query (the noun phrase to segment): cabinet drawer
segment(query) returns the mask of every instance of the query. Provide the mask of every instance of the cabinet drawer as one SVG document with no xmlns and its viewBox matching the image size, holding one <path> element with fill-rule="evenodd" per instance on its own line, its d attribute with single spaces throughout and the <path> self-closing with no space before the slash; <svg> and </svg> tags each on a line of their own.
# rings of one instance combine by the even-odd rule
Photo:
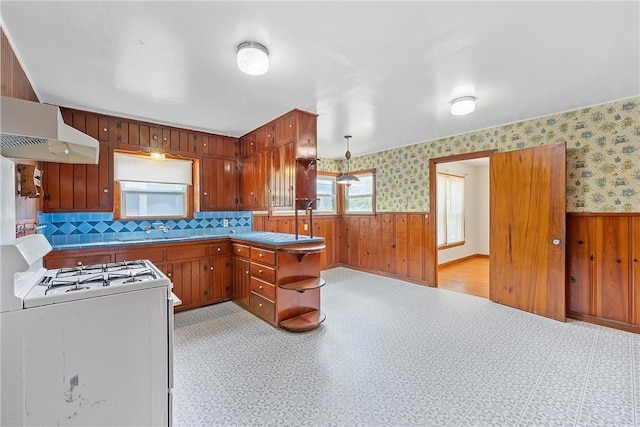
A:
<svg viewBox="0 0 640 427">
<path fill-rule="evenodd" d="M 250 311 L 267 321 L 273 323 L 275 320 L 275 303 L 253 292 L 251 292 L 250 301 Z"/>
<path fill-rule="evenodd" d="M 220 242 L 222 243 L 210 244 L 209 247 L 209 255 L 215 256 L 216 255 L 225 255 L 229 253 L 230 251 L 230 246 L 228 242 L 223 242 L 225 243 Z"/>
<path fill-rule="evenodd" d="M 275 301 L 275 286 L 266 282 L 253 277 L 251 279 L 251 291 L 269 299 Z"/>
<path fill-rule="evenodd" d="M 93 255 L 73 257 L 47 258 L 45 260 L 45 267 L 49 269 L 59 268 L 66 267 L 74 267 L 83 265 L 86 266 L 97 264 L 103 264 L 111 262 L 111 255 L 107 254 L 101 254 L 99 255 Z"/>
<path fill-rule="evenodd" d="M 271 283 L 275 283 L 275 269 L 271 267 L 266 266 L 256 263 L 252 262 L 250 268 L 252 276 L 259 278 L 267 282 Z"/>
<path fill-rule="evenodd" d="M 115 254 L 115 262 L 128 261 L 132 261 L 141 259 L 145 259 L 149 260 L 153 263 L 156 264 L 160 263 L 164 261 L 164 255 L 162 250 L 142 251 L 144 250 L 134 250 L 128 251 L 119 252 Z"/>
<path fill-rule="evenodd" d="M 249 246 L 236 243 L 233 243 L 232 247 L 233 249 L 233 255 L 248 258 L 250 257 L 250 250 Z"/>
<path fill-rule="evenodd" d="M 252 247 L 251 250 L 251 259 L 263 263 L 271 265 L 275 265 L 275 252 L 273 251 L 260 248 Z"/>
<path fill-rule="evenodd" d="M 207 248 L 204 244 L 200 246 L 179 246 L 167 249 L 167 260 L 191 259 L 202 258 L 207 256 Z"/>
</svg>

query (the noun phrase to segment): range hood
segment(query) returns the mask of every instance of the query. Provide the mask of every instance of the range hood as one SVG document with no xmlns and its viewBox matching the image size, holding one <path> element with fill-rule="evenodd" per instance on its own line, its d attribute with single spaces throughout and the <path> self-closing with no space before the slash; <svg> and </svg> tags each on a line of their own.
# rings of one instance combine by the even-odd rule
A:
<svg viewBox="0 0 640 427">
<path fill-rule="evenodd" d="M 0 112 L 0 154 L 6 157 L 61 163 L 90 164 L 97 164 L 99 157 L 99 144 L 97 140 L 64 123 L 61 113 L 57 106 L 39 103 L 15 98 L 1 97 Z"/>
</svg>

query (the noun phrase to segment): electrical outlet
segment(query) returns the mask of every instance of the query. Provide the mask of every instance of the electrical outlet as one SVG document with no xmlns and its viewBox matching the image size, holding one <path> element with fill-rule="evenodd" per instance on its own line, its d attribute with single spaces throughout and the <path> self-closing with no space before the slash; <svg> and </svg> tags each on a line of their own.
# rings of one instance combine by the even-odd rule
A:
<svg viewBox="0 0 640 427">
<path fill-rule="evenodd" d="M 306 232 L 309 228 L 309 225 L 305 223 L 303 226 L 303 228 Z"/>
<path fill-rule="evenodd" d="M 223 219 L 223 227 L 228 227 L 229 223 L 228 219 Z"/>
</svg>

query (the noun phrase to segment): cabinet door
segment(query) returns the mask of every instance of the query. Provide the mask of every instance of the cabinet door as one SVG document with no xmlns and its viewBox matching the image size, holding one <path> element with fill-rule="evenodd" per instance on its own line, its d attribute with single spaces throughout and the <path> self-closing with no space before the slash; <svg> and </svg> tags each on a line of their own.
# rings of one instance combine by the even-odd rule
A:
<svg viewBox="0 0 640 427">
<path fill-rule="evenodd" d="M 595 316 L 603 318 L 627 323 L 630 322 L 629 312 L 630 294 L 629 289 L 630 285 L 629 276 L 630 268 L 629 261 L 630 257 L 629 249 L 630 245 L 629 236 L 629 217 L 607 216 L 591 217 L 594 225 L 592 236 L 593 240 L 594 272 L 593 292 L 594 302 L 593 307 Z"/>
<path fill-rule="evenodd" d="M 202 206 L 203 210 L 235 210 L 238 196 L 237 191 L 237 173 L 235 160 L 219 158 L 205 157 L 202 160 Z"/>
<path fill-rule="evenodd" d="M 240 188 L 240 202 L 243 209 L 253 209 L 255 206 L 255 185 L 254 185 L 256 165 L 256 160 L 254 156 L 246 158 L 242 161 L 242 166 Z"/>
<path fill-rule="evenodd" d="M 640 216 L 635 216 L 630 219 L 631 223 L 631 285 L 632 283 L 631 292 L 631 307 L 632 323 L 636 325 L 640 325 Z"/>
<path fill-rule="evenodd" d="M 232 299 L 244 308 L 249 308 L 250 286 L 250 264 L 248 260 L 243 258 L 233 257 L 233 268 L 232 275 L 233 273 Z"/>
<path fill-rule="evenodd" d="M 291 112 L 280 118 L 274 122 L 274 143 L 277 145 L 289 142 L 293 140 L 295 133 L 295 113 Z"/>
<path fill-rule="evenodd" d="M 208 259 L 204 259 L 190 260 L 165 264 L 163 270 L 171 280 L 173 284 L 173 291 L 182 301 L 182 305 L 178 306 L 176 310 L 184 310 L 196 306 L 200 303 L 209 299 L 208 273 L 209 269 L 208 263 Z"/>
<path fill-rule="evenodd" d="M 271 183 L 270 187 L 271 195 L 271 207 L 274 209 L 293 209 L 294 201 L 294 183 L 296 167 L 296 163 L 294 155 L 294 141 L 281 145 L 279 145 L 272 150 L 271 163 Z"/>
<path fill-rule="evenodd" d="M 211 262 L 212 269 L 210 268 L 211 277 L 210 278 L 210 298 L 213 302 L 217 302 L 227 300 L 231 298 L 231 256 L 220 256 L 212 257 Z"/>
<path fill-rule="evenodd" d="M 586 314 L 592 314 L 591 309 L 591 281 L 593 261 L 591 257 L 591 243 L 589 237 L 589 225 L 592 218 L 585 216 L 568 216 L 566 227 L 566 261 L 567 265 L 566 274 L 566 296 L 567 310 L 575 313 Z"/>
<path fill-rule="evenodd" d="M 256 166 L 254 176 L 255 200 L 255 208 L 261 210 L 269 208 L 269 181 L 271 158 L 269 152 L 264 151 L 256 155 Z"/>
</svg>

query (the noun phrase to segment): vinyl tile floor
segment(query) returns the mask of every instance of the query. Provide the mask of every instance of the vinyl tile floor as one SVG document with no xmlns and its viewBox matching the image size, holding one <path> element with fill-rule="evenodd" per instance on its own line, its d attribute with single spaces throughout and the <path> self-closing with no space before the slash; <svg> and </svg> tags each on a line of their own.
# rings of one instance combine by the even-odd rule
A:
<svg viewBox="0 0 640 427">
<path fill-rule="evenodd" d="M 297 334 L 276 329 L 229 302 L 175 314 L 174 380 L 174 426 L 222 426 L 305 425 L 429 426 L 444 425 L 479 426 L 640 426 L 640 335 L 575 321 L 559 322 L 497 304 L 485 299 L 338 267 L 322 273 L 328 284 L 322 290 L 322 309 L 328 318 L 318 330 Z"/>
</svg>

